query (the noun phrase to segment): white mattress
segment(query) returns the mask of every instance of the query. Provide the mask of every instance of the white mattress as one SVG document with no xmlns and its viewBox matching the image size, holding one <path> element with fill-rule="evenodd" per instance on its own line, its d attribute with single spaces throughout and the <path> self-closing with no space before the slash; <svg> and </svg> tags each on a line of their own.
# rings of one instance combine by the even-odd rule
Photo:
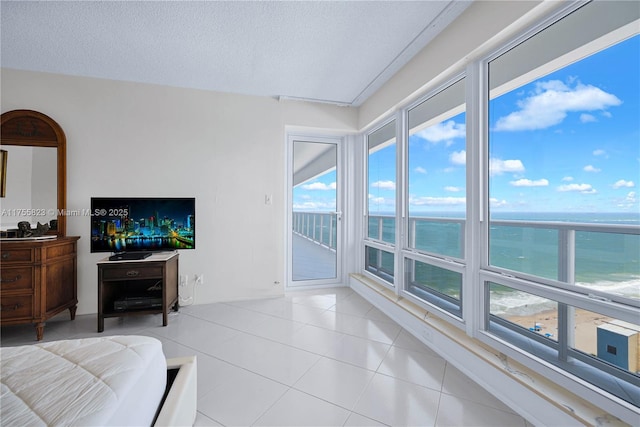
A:
<svg viewBox="0 0 640 427">
<path fill-rule="evenodd" d="M 102 425 L 151 425 L 163 395 L 166 383 L 166 362 L 160 341 L 153 338 L 141 336 L 114 336 L 110 337 L 60 341 L 25 346 L 0 348 L 1 367 L 0 422 L 1 426 L 45 426 L 74 425 L 79 426 Z"/>
</svg>

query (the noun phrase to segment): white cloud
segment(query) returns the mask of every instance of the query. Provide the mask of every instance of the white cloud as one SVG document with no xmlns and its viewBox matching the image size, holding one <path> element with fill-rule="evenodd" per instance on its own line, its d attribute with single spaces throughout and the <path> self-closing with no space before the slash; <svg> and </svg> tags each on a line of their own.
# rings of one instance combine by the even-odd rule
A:
<svg viewBox="0 0 640 427">
<path fill-rule="evenodd" d="M 606 111 L 602 111 L 601 114 L 603 117 L 610 118 L 612 117 L 612 114 L 610 112 Z"/>
<path fill-rule="evenodd" d="M 508 204 L 509 203 L 505 200 L 501 200 L 494 198 L 490 198 L 490 203 L 491 207 L 498 207 L 507 206 Z"/>
<path fill-rule="evenodd" d="M 597 121 L 596 117 L 590 114 L 584 113 L 583 112 L 580 116 L 580 120 L 582 123 L 597 122 Z"/>
<path fill-rule="evenodd" d="M 458 192 L 462 191 L 462 188 L 453 186 L 448 186 L 444 187 L 444 190 L 450 192 Z"/>
<path fill-rule="evenodd" d="M 589 184 L 565 184 L 567 185 L 562 185 L 557 188 L 558 191 L 563 192 L 579 192 L 585 194 L 595 194 L 597 191 Z"/>
<path fill-rule="evenodd" d="M 428 141 L 434 143 L 451 140 L 457 138 L 462 138 L 466 137 L 466 127 L 464 123 L 456 123 L 452 120 L 439 123 L 429 127 L 417 133 L 416 135 L 427 140 Z"/>
<path fill-rule="evenodd" d="M 305 202 L 303 203 L 294 203 L 293 208 L 297 210 L 311 210 L 315 211 L 324 210 L 335 210 L 335 202 L 329 202 L 331 203 L 323 202 Z"/>
<path fill-rule="evenodd" d="M 328 185 L 324 183 L 319 182 L 315 182 L 310 184 L 302 185 L 302 188 L 306 190 L 321 190 L 319 191 L 335 190 L 336 188 L 336 183 L 334 182 Z"/>
<path fill-rule="evenodd" d="M 442 206 L 463 205 L 467 202 L 465 197 L 416 197 L 411 196 L 409 200 L 410 205 L 417 206 Z"/>
<path fill-rule="evenodd" d="M 369 195 L 369 197 L 368 197 L 370 202 L 377 205 L 383 205 L 388 203 L 384 197 L 374 197 L 373 195 Z"/>
<path fill-rule="evenodd" d="M 525 179 L 524 178 L 516 181 L 512 181 L 509 183 L 513 186 L 518 187 L 537 187 L 548 186 L 550 182 L 546 179 L 533 180 Z"/>
<path fill-rule="evenodd" d="M 569 112 L 574 112 L 604 110 L 610 107 L 619 105 L 623 102 L 614 95 L 606 92 L 592 85 L 585 85 L 578 82 L 573 88 L 558 80 L 553 80 L 544 82 L 537 82 L 532 95 L 517 102 L 518 110 L 497 120 L 495 131 L 514 131 L 544 129 L 561 123 L 566 117 Z"/>
<path fill-rule="evenodd" d="M 388 190 L 395 190 L 396 186 L 395 182 L 391 181 L 376 181 L 378 182 L 374 182 L 370 185 L 374 188 L 376 188 Z"/>
<path fill-rule="evenodd" d="M 601 169 L 597 168 L 592 165 L 588 165 L 583 168 L 583 170 L 586 172 L 591 172 L 596 173 L 601 171 Z"/>
<path fill-rule="evenodd" d="M 466 153 L 465 149 L 460 151 L 454 152 L 450 154 L 449 159 L 452 164 L 461 165 L 465 165 L 466 163 Z"/>
<path fill-rule="evenodd" d="M 565 176 L 567 177 L 563 177 L 562 180 L 564 182 L 570 182 L 574 180 L 575 179 L 571 176 Z"/>
<path fill-rule="evenodd" d="M 524 172 L 525 170 L 524 166 L 521 160 L 516 159 L 514 160 L 503 160 L 495 158 L 491 158 L 489 167 L 490 175 L 500 175 L 506 172 L 513 173 L 520 172 Z"/>
<path fill-rule="evenodd" d="M 425 174 L 427 173 L 427 170 L 425 168 L 421 167 L 416 167 L 414 170 L 416 173 Z"/>
<path fill-rule="evenodd" d="M 632 191 L 631 190 L 621 202 L 617 204 L 617 207 L 628 209 L 630 208 L 637 209 L 637 205 L 635 204 L 639 201 L 638 200 L 636 196 L 636 192 Z"/>
<path fill-rule="evenodd" d="M 614 183 L 612 187 L 615 189 L 624 188 L 622 187 L 631 188 L 635 187 L 635 183 L 632 181 L 627 181 L 623 179 L 621 179 Z"/>
<path fill-rule="evenodd" d="M 595 149 L 592 154 L 595 156 L 604 156 L 606 153 L 606 151 L 602 149 Z"/>
</svg>

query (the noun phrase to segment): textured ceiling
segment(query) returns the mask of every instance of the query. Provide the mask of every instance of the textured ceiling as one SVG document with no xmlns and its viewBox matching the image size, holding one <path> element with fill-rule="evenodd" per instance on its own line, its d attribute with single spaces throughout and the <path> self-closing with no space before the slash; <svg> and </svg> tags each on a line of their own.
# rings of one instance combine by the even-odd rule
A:
<svg viewBox="0 0 640 427">
<path fill-rule="evenodd" d="M 466 8 L 469 1 L 448 1 L 228 1 L 187 1 L 61 2 L 1 1 L 1 43 L 0 58 L 2 67 L 235 93 L 314 100 L 358 106 Z"/>
</svg>

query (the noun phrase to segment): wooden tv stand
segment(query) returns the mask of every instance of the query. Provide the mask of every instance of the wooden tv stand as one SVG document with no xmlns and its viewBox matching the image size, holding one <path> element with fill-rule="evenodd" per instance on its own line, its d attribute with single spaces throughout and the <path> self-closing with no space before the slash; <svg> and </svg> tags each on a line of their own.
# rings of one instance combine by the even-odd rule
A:
<svg viewBox="0 0 640 427">
<path fill-rule="evenodd" d="M 129 260 L 109 261 L 108 257 L 101 260 L 97 263 L 98 267 L 98 332 L 104 332 L 104 318 L 163 313 L 163 326 L 168 325 L 168 312 L 172 308 L 177 311 L 179 306 L 178 295 L 178 252 L 159 252 L 141 260 Z"/>
</svg>

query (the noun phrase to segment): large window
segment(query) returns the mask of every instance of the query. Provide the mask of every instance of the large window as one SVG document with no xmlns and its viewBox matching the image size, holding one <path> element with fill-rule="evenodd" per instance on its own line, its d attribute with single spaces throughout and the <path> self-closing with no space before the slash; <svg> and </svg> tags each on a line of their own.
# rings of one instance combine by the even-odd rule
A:
<svg viewBox="0 0 640 427">
<path fill-rule="evenodd" d="M 489 154 L 490 209 L 491 217 L 489 260 L 491 265 L 545 278 L 576 284 L 592 291 L 610 292 L 638 299 L 638 282 L 632 279 L 640 277 L 640 236 L 627 233 L 625 225 L 637 225 L 640 218 L 636 198 L 640 152 L 638 140 L 640 110 L 638 100 L 640 67 L 637 56 L 640 46 L 640 36 L 634 36 L 584 59 L 549 73 L 492 99 L 489 105 L 490 121 Z M 570 265 L 561 265 L 560 258 L 568 246 L 575 251 L 575 263 L 569 259 Z M 489 63 L 489 73 L 495 66 Z"/>
<path fill-rule="evenodd" d="M 458 76 L 397 112 L 395 120 L 367 135 L 367 207 L 364 230 L 365 257 L 363 270 L 395 288 L 397 295 L 414 301 L 502 352 L 532 366 L 544 366 L 544 375 L 563 384 L 570 377 L 578 393 L 589 399 L 598 393 L 627 408 L 640 405 L 640 143 L 640 10 L 634 2 L 567 3 L 561 13 L 459 72 Z"/>
<path fill-rule="evenodd" d="M 394 249 L 396 240 L 396 123 L 394 119 L 368 135 L 367 140 L 367 202 L 365 258 L 365 271 L 374 275 L 384 280 L 385 284 L 393 285 L 395 273 L 395 261 Z"/>
<path fill-rule="evenodd" d="M 466 131 L 465 108 L 465 79 L 460 79 L 412 108 L 408 112 L 408 140 L 406 174 L 408 196 L 406 200 L 408 215 L 406 227 L 408 237 L 405 246 L 408 250 L 404 258 L 405 265 L 406 289 L 410 294 L 460 317 L 462 313 L 462 275 L 458 272 L 464 261 L 464 246 L 466 210 Z M 445 259 L 450 261 L 453 271 L 446 267 L 431 265 Z"/>
<path fill-rule="evenodd" d="M 487 251 L 484 261 L 486 271 L 500 273 L 484 283 L 488 310 L 486 328 L 506 341 L 578 376 L 637 406 L 640 402 L 640 379 L 638 375 L 640 275 L 640 212 L 636 190 L 640 168 L 640 79 L 640 36 L 619 28 L 634 17 L 634 7 L 617 3 L 615 9 L 603 4 L 589 3 L 489 62 L 488 154 L 489 212 Z M 621 304 L 618 318 L 612 311 L 610 301 Z M 612 18 L 602 23 L 603 13 Z"/>
</svg>

